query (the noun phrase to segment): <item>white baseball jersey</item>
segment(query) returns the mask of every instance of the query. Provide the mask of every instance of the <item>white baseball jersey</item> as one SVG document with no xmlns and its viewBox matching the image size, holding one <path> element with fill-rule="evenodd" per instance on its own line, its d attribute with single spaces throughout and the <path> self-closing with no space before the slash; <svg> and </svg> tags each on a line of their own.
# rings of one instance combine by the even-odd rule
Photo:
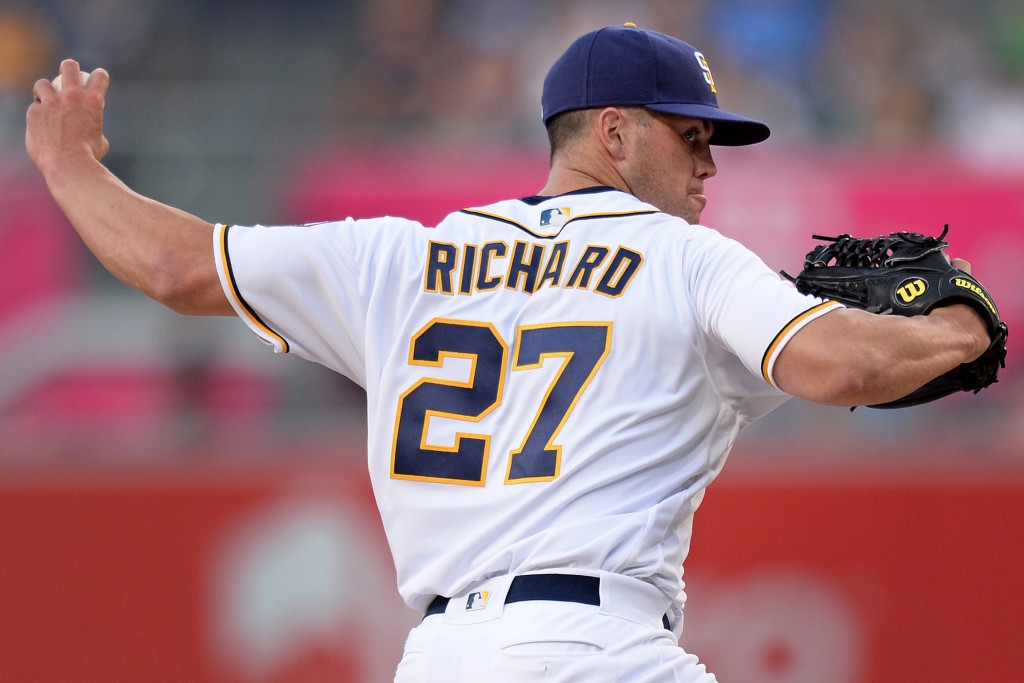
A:
<svg viewBox="0 0 1024 683">
<path fill-rule="evenodd" d="M 556 569 L 580 572 L 606 570 L 648 580 L 681 605 L 681 567 L 688 549 L 692 517 L 708 484 L 717 476 L 740 429 L 787 399 L 772 383 L 773 363 L 792 334 L 809 321 L 839 305 L 801 295 L 746 248 L 712 230 L 671 217 L 625 193 L 608 188 L 593 188 L 556 197 L 516 199 L 454 213 L 433 228 L 399 218 L 342 221 L 302 226 L 217 227 L 214 244 L 222 283 L 239 316 L 278 352 L 291 352 L 329 367 L 363 385 L 367 391 L 369 471 L 406 603 L 421 612 L 435 595 L 451 596 L 488 577 Z"/>
</svg>

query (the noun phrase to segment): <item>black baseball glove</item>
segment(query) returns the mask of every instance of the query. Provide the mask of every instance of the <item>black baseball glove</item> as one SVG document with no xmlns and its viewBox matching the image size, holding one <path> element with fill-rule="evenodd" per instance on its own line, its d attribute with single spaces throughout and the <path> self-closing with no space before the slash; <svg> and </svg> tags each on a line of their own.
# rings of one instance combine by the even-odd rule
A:
<svg viewBox="0 0 1024 683">
<path fill-rule="evenodd" d="M 900 399 L 870 406 L 876 408 L 899 408 L 930 402 L 959 391 L 977 392 L 998 381 L 998 371 L 1005 366 L 1008 330 L 988 292 L 974 277 L 953 267 L 943 250 L 948 244 L 944 239 L 948 230 L 948 224 L 938 238 L 911 232 L 897 232 L 873 238 L 855 238 L 846 233 L 836 237 L 812 236 L 829 243 L 817 246 L 807 254 L 803 270 L 795 277 L 782 273 L 803 293 L 833 300 L 874 313 L 910 316 L 926 314 L 937 307 L 963 302 L 974 307 L 986 321 L 992 341 L 982 357 L 947 372 Z"/>
</svg>

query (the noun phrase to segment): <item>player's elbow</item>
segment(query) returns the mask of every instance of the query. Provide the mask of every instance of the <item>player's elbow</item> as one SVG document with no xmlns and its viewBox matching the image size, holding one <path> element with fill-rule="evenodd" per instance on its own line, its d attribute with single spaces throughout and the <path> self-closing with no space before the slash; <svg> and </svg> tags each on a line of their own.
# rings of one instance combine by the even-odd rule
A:
<svg viewBox="0 0 1024 683">
<path fill-rule="evenodd" d="M 230 315 L 232 311 L 222 290 L 215 270 L 211 267 L 204 267 L 194 262 L 170 259 L 155 266 L 145 284 L 140 289 L 150 297 L 177 313 L 188 315 Z"/>
<path fill-rule="evenodd" d="M 177 271 L 165 268 L 159 268 L 152 271 L 149 278 L 140 288 L 146 295 L 176 312 L 184 313 L 188 308 L 195 286 L 188 277 Z"/>
</svg>

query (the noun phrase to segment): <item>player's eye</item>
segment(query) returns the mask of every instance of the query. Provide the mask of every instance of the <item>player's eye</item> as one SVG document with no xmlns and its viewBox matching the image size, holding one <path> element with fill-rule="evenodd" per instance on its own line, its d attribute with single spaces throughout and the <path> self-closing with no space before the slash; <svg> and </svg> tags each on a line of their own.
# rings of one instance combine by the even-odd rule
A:
<svg viewBox="0 0 1024 683">
<path fill-rule="evenodd" d="M 687 144 L 696 144 L 702 141 L 706 142 L 710 139 L 712 132 L 712 128 L 709 122 L 703 121 L 686 127 L 680 132 L 680 136 Z"/>
</svg>

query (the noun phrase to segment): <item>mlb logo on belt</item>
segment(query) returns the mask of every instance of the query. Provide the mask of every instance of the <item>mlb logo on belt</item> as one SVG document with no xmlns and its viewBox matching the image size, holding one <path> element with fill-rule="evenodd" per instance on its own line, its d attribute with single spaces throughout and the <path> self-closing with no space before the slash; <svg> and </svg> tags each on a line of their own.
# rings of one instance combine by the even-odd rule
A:
<svg viewBox="0 0 1024 683">
<path fill-rule="evenodd" d="M 471 611 L 481 610 L 486 607 L 490 593 L 488 591 L 470 593 L 467 597 L 465 611 Z"/>
</svg>

